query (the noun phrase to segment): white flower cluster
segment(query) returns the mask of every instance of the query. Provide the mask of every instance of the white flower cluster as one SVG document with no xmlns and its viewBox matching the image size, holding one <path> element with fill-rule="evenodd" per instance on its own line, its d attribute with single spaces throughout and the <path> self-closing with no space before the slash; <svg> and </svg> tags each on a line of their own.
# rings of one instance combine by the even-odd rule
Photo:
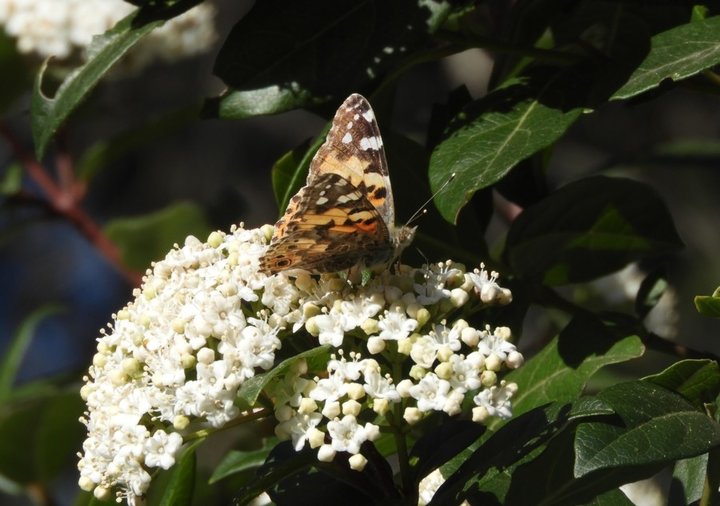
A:
<svg viewBox="0 0 720 506">
<path fill-rule="evenodd" d="M 387 424 L 390 417 L 413 425 L 432 411 L 441 411 L 451 415 L 460 414 L 466 395 L 474 401 L 473 420 L 484 423 L 490 416 L 506 418 L 511 415 L 510 400 L 517 386 L 498 381 L 497 373 L 504 368 L 517 368 L 524 359 L 509 341 L 510 333 L 507 327 L 475 329 L 460 317 L 450 324 L 445 319 L 472 305 L 509 303 L 510 291 L 497 285 L 495 275 L 489 276 L 484 269 L 466 273 L 463 267 L 449 261 L 418 269 L 400 265 L 396 274 L 384 272 L 364 286 L 350 286 L 337 276 L 323 276 L 318 282 L 303 274 L 298 274 L 294 284 L 303 292 L 299 299 L 305 315 L 313 315 L 306 320 L 305 327 L 320 342 L 338 349 L 329 362 L 323 376 L 308 378 L 303 366 L 285 377 L 285 384 L 274 397 L 278 437 L 291 440 L 298 451 L 306 445 L 318 449 L 319 461 L 332 461 L 338 451 L 350 453 L 350 467 L 360 471 L 367 462 L 360 449 L 364 441 L 374 441 L 380 434 L 380 424 Z M 292 279 L 280 274 L 285 285 Z M 323 295 L 313 301 L 313 293 Z"/>
<path fill-rule="evenodd" d="M 496 283 L 496 276 L 482 269 L 471 272 L 449 261 L 417 269 L 399 265 L 393 273 L 386 271 L 362 285 L 353 285 L 337 273 L 314 276 L 300 269 L 269 276 L 259 271 L 259 260 L 266 251 L 273 227 L 258 229 L 233 228 L 230 234 L 214 231 L 204 244 L 192 237 L 149 270 L 132 303 L 114 315 L 114 325 L 99 338 L 98 350 L 81 393 L 89 408 L 82 420 L 89 430 L 79 462 L 81 488 L 105 499 L 116 489 L 130 500 L 147 492 L 153 469 L 172 467 L 183 444 L 199 430 L 218 429 L 241 415 L 235 403 L 239 387 L 256 373 L 272 369 L 282 340 L 305 334 L 334 349 L 324 371 L 308 371 L 305 362 L 298 360 L 284 377 L 267 384 L 265 398 L 273 399 L 278 435 L 291 440 L 298 451 L 307 444 L 318 449 L 318 460 L 331 461 L 338 452 L 347 452 L 352 469 L 364 468 L 363 443 L 378 439 L 382 425 L 416 422 L 434 410 L 457 415 L 466 399 L 474 403 L 473 419 L 481 423 L 493 416 L 509 417 L 515 385 L 497 380 L 501 369 L 518 367 L 524 359 L 509 341 L 510 333 L 506 327 L 475 329 L 462 317 L 485 305 L 510 303 L 511 293 Z"/>
<path fill-rule="evenodd" d="M 0 22 L 8 36 L 16 39 L 17 48 L 20 52 L 33 54 L 43 59 L 51 55 L 62 60 L 76 56 L 85 57 L 93 36 L 103 33 L 138 7 L 120 0 L 0 0 Z M 131 55 L 130 67 L 137 68 L 154 59 L 174 60 L 202 52 L 209 48 L 216 38 L 213 20 L 215 10 L 211 5 L 203 3 L 167 23 L 140 42 Z"/>
<path fill-rule="evenodd" d="M 88 431 L 79 465 L 81 488 L 94 491 L 97 497 L 107 497 L 115 485 L 121 485 L 129 497 L 143 495 L 150 483 L 149 467 L 172 467 L 185 435 L 204 426 L 218 428 L 240 414 L 234 403 L 238 387 L 257 370 L 267 370 L 273 366 L 280 343 L 277 334 L 279 327 L 288 325 L 281 315 L 273 315 L 273 326 L 260 314 L 248 308 L 257 302 L 267 280 L 266 276 L 258 273 L 258 257 L 266 250 L 266 238 L 261 230 L 245 230 L 241 228 L 228 235 L 217 232 L 211 234 L 206 244 L 190 236 L 183 247 L 171 251 L 164 260 L 156 263 L 145 278 L 142 289 L 134 291 L 135 300 L 114 316 L 114 326 L 99 339 L 98 350 L 81 393 L 89 408 L 84 418 Z"/>
</svg>

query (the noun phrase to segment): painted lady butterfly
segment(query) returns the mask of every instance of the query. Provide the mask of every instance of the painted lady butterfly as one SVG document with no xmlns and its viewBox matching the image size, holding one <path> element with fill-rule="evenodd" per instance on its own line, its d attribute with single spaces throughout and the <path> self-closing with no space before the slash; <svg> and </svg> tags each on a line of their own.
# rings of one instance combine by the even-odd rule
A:
<svg viewBox="0 0 720 506">
<path fill-rule="evenodd" d="M 394 204 L 383 143 L 373 110 L 367 100 L 359 94 L 351 94 L 337 110 L 326 139 L 311 162 L 306 183 L 290 201 L 284 216 L 275 224 L 275 232 L 267 251 L 260 261 L 260 270 L 270 274 L 293 268 L 305 269 L 315 273 L 336 272 L 355 267 L 367 268 L 390 263 L 412 240 L 416 227 L 395 226 Z"/>
</svg>

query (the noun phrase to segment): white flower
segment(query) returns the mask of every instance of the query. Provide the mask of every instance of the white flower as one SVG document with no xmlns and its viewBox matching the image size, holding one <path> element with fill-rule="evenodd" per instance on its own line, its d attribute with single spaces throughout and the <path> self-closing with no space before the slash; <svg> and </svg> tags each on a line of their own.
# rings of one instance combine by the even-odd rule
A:
<svg viewBox="0 0 720 506">
<path fill-rule="evenodd" d="M 168 469 L 174 465 L 178 451 L 182 445 L 183 441 L 181 436 L 177 433 L 168 433 L 158 429 L 145 443 L 144 451 L 145 457 L 145 464 L 150 467 L 159 467 L 163 469 Z"/>
<path fill-rule="evenodd" d="M 511 399 L 517 389 L 517 385 L 513 383 L 506 383 L 503 381 L 500 386 L 494 386 L 488 389 L 482 390 L 479 394 L 475 396 L 473 400 L 479 408 L 484 408 L 490 416 L 496 416 L 503 419 L 507 419 L 512 416 L 511 407 Z"/>
<path fill-rule="evenodd" d="M 487 357 L 493 355 L 497 356 L 500 360 L 505 361 L 507 358 L 508 353 L 516 351 L 515 346 L 510 342 L 506 340 L 499 328 L 493 333 L 490 333 L 489 327 L 484 331 L 482 333 L 482 337 L 478 345 L 478 351 Z"/>
<path fill-rule="evenodd" d="M 407 317 L 404 310 L 393 308 L 392 310 L 384 312 L 378 323 L 378 327 L 380 330 L 379 337 L 384 340 L 394 340 L 396 341 L 407 338 L 418 326 L 418 321 Z"/>
<path fill-rule="evenodd" d="M 450 383 L 437 377 L 434 373 L 429 373 L 417 384 L 410 388 L 409 392 L 411 396 L 417 400 L 417 406 L 419 410 L 425 412 L 435 410 L 441 412 L 448 401 L 448 395 L 451 389 Z"/>
<path fill-rule="evenodd" d="M 365 382 L 363 386 L 366 393 L 371 397 L 375 399 L 386 399 L 393 402 L 400 402 L 400 395 L 394 387 L 390 378 L 382 376 L 379 370 L 366 371 L 364 378 Z"/>
<path fill-rule="evenodd" d="M 364 426 L 359 425 L 356 418 L 351 415 L 346 415 L 340 420 L 336 419 L 327 423 L 328 432 L 332 440 L 332 448 L 336 451 L 344 451 L 352 454 L 356 454 L 360 452 L 360 447 L 365 441 L 369 440 L 376 435 L 377 426 L 369 423 Z"/>
<path fill-rule="evenodd" d="M 104 33 L 137 8 L 121 0 L 0 0 L 0 23 L 10 37 L 15 38 L 18 50 L 23 53 L 31 53 L 42 59 L 52 55 L 61 60 L 77 56 L 87 58 L 93 36 Z M 152 60 L 161 59 L 171 61 L 206 51 L 216 38 L 213 22 L 215 8 L 208 4 L 202 4 L 171 20 L 141 41 L 128 56 L 125 65 L 128 70 L 140 68 Z"/>
</svg>

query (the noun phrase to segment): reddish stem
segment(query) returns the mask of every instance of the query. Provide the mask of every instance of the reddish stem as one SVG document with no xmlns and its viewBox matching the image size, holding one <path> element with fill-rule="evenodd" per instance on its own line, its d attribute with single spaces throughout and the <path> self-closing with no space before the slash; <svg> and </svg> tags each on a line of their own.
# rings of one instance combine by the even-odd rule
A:
<svg viewBox="0 0 720 506">
<path fill-rule="evenodd" d="M 121 255 L 117 246 L 109 240 L 98 225 L 84 210 L 80 205 L 80 201 L 84 193 L 82 184 L 75 181 L 72 166 L 72 161 L 66 153 L 59 154 L 57 161 L 61 182 L 59 186 L 47 173 L 45 169 L 30 153 L 25 150 L 12 132 L 0 123 L 0 134 L 6 139 L 16 157 L 26 172 L 38 185 L 46 196 L 48 204 L 52 210 L 70 221 L 110 263 L 116 267 L 133 286 L 139 286 L 143 274 L 123 266 Z"/>
</svg>

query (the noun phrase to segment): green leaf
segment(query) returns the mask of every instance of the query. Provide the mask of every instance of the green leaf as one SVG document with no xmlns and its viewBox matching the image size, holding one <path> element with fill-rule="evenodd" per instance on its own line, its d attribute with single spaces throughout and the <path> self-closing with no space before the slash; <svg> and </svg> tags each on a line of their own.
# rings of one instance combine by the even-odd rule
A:
<svg viewBox="0 0 720 506">
<path fill-rule="evenodd" d="M 16 41 L 6 35 L 5 29 L 0 32 L 0 69 L 2 69 L 2 79 L 0 79 L 0 113 L 4 113 L 13 102 L 20 97 L 20 95 L 31 87 L 32 83 L 32 78 L 29 72 L 28 67 L 16 48 Z"/>
<path fill-rule="evenodd" d="M 538 458 L 551 459 L 547 455 L 548 451 L 557 454 L 561 451 L 571 451 L 572 429 L 581 421 L 612 413 L 611 409 L 601 401 L 591 398 L 582 398 L 572 404 L 552 403 L 515 416 L 495 433 L 487 432 L 481 443 L 466 450 L 441 468 L 446 481 L 433 498 L 432 504 L 459 504 L 463 498 L 457 494 L 464 490 L 479 492 L 483 498 L 490 494 L 497 498 L 498 503 L 515 504 L 519 503 L 506 500 L 505 496 L 516 482 L 514 472 L 525 468 Z M 547 486 L 543 482 L 533 489 L 533 504 L 541 503 L 542 492 Z M 543 473 L 535 473 L 541 483 L 548 479 L 550 467 Z M 522 482 L 521 489 L 533 485 L 528 482 Z M 571 459 L 567 459 L 568 475 Z M 565 441 L 558 448 L 558 440 Z M 558 483 L 549 483 L 548 487 L 553 487 Z M 473 497 L 471 491 L 465 499 Z"/>
<path fill-rule="evenodd" d="M 305 143 L 282 156 L 274 165 L 272 169 L 272 185 L 276 200 L 281 214 L 283 213 L 293 195 L 303 186 L 312 160 L 320 146 L 324 143 L 326 135 L 329 130 L 331 124 L 329 122 L 311 144 Z"/>
<path fill-rule="evenodd" d="M 720 287 L 710 296 L 694 296 L 694 303 L 698 312 L 703 316 L 715 318 L 720 318 Z"/>
<path fill-rule="evenodd" d="M 516 275 L 538 279 L 547 284 L 555 285 L 591 280 L 619 269 L 628 263 L 647 256 L 678 251 L 683 246 L 669 212 L 656 192 L 647 185 L 628 179 L 597 176 L 570 183 L 556 191 L 539 203 L 524 210 L 513 223 L 508 235 L 505 255 Z"/>
<path fill-rule="evenodd" d="M 650 311 L 656 306 L 667 288 L 667 282 L 664 268 L 658 268 L 649 273 L 643 280 L 638 290 L 635 300 L 635 312 L 641 318 L 645 318 Z"/>
<path fill-rule="evenodd" d="M 43 78 L 49 60 L 45 61 L 35 79 L 31 108 L 32 131 L 35 144 L 36 157 L 41 160 L 51 138 L 58 129 L 70 115 L 90 93 L 103 77 L 137 42 L 156 28 L 163 25 L 165 21 L 182 13 L 199 3 L 200 0 L 180 0 L 170 7 L 159 9 L 139 9 L 116 24 L 111 30 L 94 38 L 88 50 L 88 58 L 85 64 L 71 73 L 60 86 L 52 98 L 44 95 L 42 90 Z"/>
<path fill-rule="evenodd" d="M 336 0 L 332 2 L 265 0 L 256 3 L 250 12 L 234 26 L 217 58 L 214 71 L 230 88 L 223 96 L 206 102 L 205 115 L 239 119 L 264 114 L 273 114 L 301 107 L 325 103 L 333 97 L 343 97 L 354 91 L 361 91 L 397 68 L 417 50 L 427 48 L 430 34 L 447 15 L 448 3 L 440 1 L 399 0 L 392 2 L 377 0 Z"/>
<path fill-rule="evenodd" d="M 178 203 L 156 212 L 138 217 L 112 220 L 105 228 L 105 232 L 109 239 L 120 248 L 123 260 L 126 265 L 138 270 L 144 270 L 154 261 L 161 259 L 166 255 L 175 243 L 183 244 L 186 237 L 192 235 L 204 239 L 211 230 L 201 208 L 191 203 Z"/>
<path fill-rule="evenodd" d="M 576 457 L 574 468 L 575 476 L 580 477 L 602 469 L 666 464 L 679 459 L 697 456 L 720 444 L 720 425 L 703 413 L 697 411 L 679 395 L 649 382 L 637 381 L 612 386 L 600 393 L 598 397 L 609 404 L 622 420 L 622 424 L 597 422 L 581 423 L 577 429 L 575 445 Z"/>
<path fill-rule="evenodd" d="M 583 109 L 576 106 L 563 107 L 561 98 L 557 96 L 561 88 L 559 81 L 566 77 L 568 71 L 563 69 L 544 71 L 512 80 L 503 86 L 465 108 L 452 125 L 453 132 L 434 149 L 430 159 L 429 178 L 434 192 L 455 173 L 455 178 L 435 200 L 437 207 L 444 218 L 453 223 L 457 222 L 458 213 L 476 191 L 494 184 L 509 172 L 520 161 L 554 143 L 581 114 Z"/>
<path fill-rule="evenodd" d="M 0 178 L 0 195 L 15 195 L 22 187 L 23 167 L 18 163 L 13 163 L 8 166 Z"/>
<path fill-rule="evenodd" d="M 9 349 L 5 351 L 4 356 L 0 365 L 0 405 L 8 399 L 12 392 L 14 381 L 23 359 L 33 337 L 38 324 L 47 317 L 61 312 L 58 306 L 46 306 L 35 311 L 25 319 L 10 342 Z"/>
<path fill-rule="evenodd" d="M 704 403 L 712 403 L 720 393 L 720 367 L 716 361 L 708 360 L 684 360 L 673 364 L 660 373 L 642 379 L 681 394 L 699 410 L 703 409 Z"/>
<path fill-rule="evenodd" d="M 676 462 L 673 471 L 673 477 L 668 495 L 668 504 L 696 504 L 702 497 L 706 479 L 708 460 L 708 453 L 694 457 L 680 460 Z"/>
<path fill-rule="evenodd" d="M 13 481 L 25 485 L 32 483 L 46 483 L 55 478 L 76 458 L 75 453 L 80 446 L 85 429 L 78 421 L 84 406 L 75 388 L 65 392 L 58 392 L 31 400 L 4 404 L 0 413 L 0 438 L 4 442 L 0 447 L 0 474 Z"/>
<path fill-rule="evenodd" d="M 289 370 L 302 360 L 308 361 L 308 371 L 324 370 L 330 355 L 330 346 L 320 346 L 295 355 L 287 359 L 275 366 L 268 372 L 254 376 L 243 383 L 238 392 L 237 399 L 243 407 L 250 407 L 254 406 L 260 393 L 273 382 L 282 382 L 283 378 Z"/>
<path fill-rule="evenodd" d="M 77 179 L 84 181 L 89 181 L 102 169 L 121 156 L 138 148 L 149 144 L 165 135 L 186 125 L 189 121 L 197 119 L 199 109 L 198 105 L 186 108 L 175 110 L 136 126 L 110 138 L 100 140 L 84 152 L 81 159 L 76 164 Z"/>
<path fill-rule="evenodd" d="M 586 504 L 586 506 L 636 506 L 620 489 L 615 489 L 598 496 Z"/>
<path fill-rule="evenodd" d="M 173 467 L 166 471 L 162 471 L 159 476 L 155 477 L 149 491 L 147 502 L 148 506 L 190 506 L 193 502 L 193 494 L 195 485 L 196 463 L 196 448 L 204 442 L 203 438 L 192 443 L 183 450 Z"/>
<path fill-rule="evenodd" d="M 212 484 L 227 477 L 240 472 L 259 467 L 264 462 L 268 455 L 270 448 L 248 452 L 232 450 L 226 454 L 222 461 L 215 469 L 208 482 Z"/>
<path fill-rule="evenodd" d="M 618 340 L 600 321 L 574 318 L 558 337 L 545 346 L 543 350 L 518 369 L 513 371 L 506 376 L 507 381 L 516 382 L 519 386 L 517 394 L 513 398 L 513 414 L 516 416 L 533 408 L 551 402 L 570 402 L 579 396 L 588 380 L 593 374 L 606 365 L 624 362 L 641 356 L 645 350 L 638 336 L 629 336 Z"/>
<path fill-rule="evenodd" d="M 656 35 L 651 39 L 651 48 L 650 52 L 626 83 L 613 95 L 612 99 L 626 99 L 659 86 L 661 82 L 667 79 L 678 81 L 691 76 L 720 63 L 720 42 L 717 35 L 720 30 L 720 15 L 705 19 L 685 24 Z"/>
<path fill-rule="evenodd" d="M 484 433 L 485 427 L 469 420 L 456 420 L 450 419 L 444 421 L 437 427 L 424 431 L 423 435 L 413 446 L 410 457 L 411 461 L 417 461 L 413 466 L 412 480 L 418 482 L 435 469 L 443 465 L 454 456 L 466 449 Z"/>
</svg>

